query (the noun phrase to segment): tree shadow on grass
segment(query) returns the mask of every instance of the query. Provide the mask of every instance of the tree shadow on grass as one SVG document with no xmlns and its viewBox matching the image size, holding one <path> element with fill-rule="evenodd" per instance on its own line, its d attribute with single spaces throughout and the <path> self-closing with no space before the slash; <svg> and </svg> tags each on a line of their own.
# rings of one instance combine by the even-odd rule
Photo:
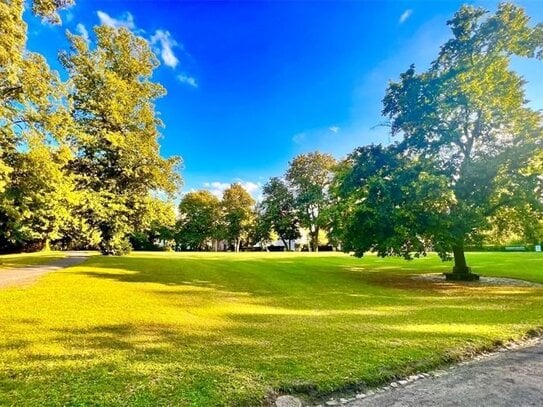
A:
<svg viewBox="0 0 543 407">
<path fill-rule="evenodd" d="M 541 304 L 541 290 L 522 288 L 521 292 L 478 290 L 462 286 L 452 290 L 434 282 L 412 280 L 406 273 L 387 270 L 380 273 L 348 269 L 349 265 L 315 265 L 293 269 L 292 264 L 217 261 L 207 262 L 164 259 L 123 258 L 119 259 L 92 259 L 89 264 L 62 272 L 122 283 L 150 283 L 141 289 L 152 296 L 151 306 L 155 306 L 158 320 L 161 312 L 169 312 L 169 323 L 155 323 L 152 315 L 124 315 L 129 322 L 74 327 L 48 328 L 42 340 L 53 346 L 53 351 L 37 351 L 39 343 L 24 340 L 24 330 L 40 329 L 39 323 L 21 328 L 21 336 L 14 335 L 11 339 L 23 356 L 6 371 L 0 371 L 0 387 L 21 403 L 26 399 L 53 404 L 151 405 L 170 404 L 214 405 L 219 400 L 232 401 L 231 405 L 257 405 L 269 387 L 328 394 L 335 389 L 363 382 L 374 383 L 443 362 L 451 349 L 473 349 L 490 344 L 495 337 L 507 339 L 508 332 L 519 331 L 539 320 L 537 310 L 527 308 L 527 304 Z M 138 285 L 132 285 L 126 295 L 133 295 Z M 188 314 L 192 319 L 183 319 L 182 313 Z"/>
</svg>

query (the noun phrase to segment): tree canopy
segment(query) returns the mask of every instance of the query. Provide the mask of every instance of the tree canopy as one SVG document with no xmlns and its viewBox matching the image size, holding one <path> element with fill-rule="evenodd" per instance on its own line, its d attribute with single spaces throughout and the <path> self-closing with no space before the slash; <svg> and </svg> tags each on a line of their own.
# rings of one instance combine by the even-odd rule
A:
<svg viewBox="0 0 543 407">
<path fill-rule="evenodd" d="M 331 155 L 318 152 L 298 155 L 289 164 L 286 175 L 286 178 L 290 185 L 293 192 L 301 226 L 308 228 L 311 238 L 310 249 L 318 252 L 318 247 L 319 231 L 324 225 L 325 218 L 323 214 L 328 202 L 328 188 L 333 177 L 333 171 L 336 161 Z"/>
<path fill-rule="evenodd" d="M 465 243 L 474 239 L 489 226 L 488 219 L 506 208 L 523 211 L 534 216 L 542 212 L 542 179 L 539 171 L 543 144 L 543 122 L 541 113 L 530 108 L 526 100 L 523 79 L 511 69 L 511 58 L 515 56 L 541 59 L 543 55 L 543 25 L 530 26 L 529 18 L 522 9 L 511 4 L 501 4 L 495 14 L 470 6 L 463 6 L 448 23 L 454 36 L 441 47 L 439 55 L 427 72 L 417 73 L 413 65 L 400 76 L 400 80 L 389 85 L 383 101 L 383 114 L 390 119 L 391 132 L 402 139 L 389 148 L 363 148 L 351 155 L 352 167 L 345 175 L 344 190 L 354 191 L 353 213 L 345 236 L 346 246 L 355 249 L 359 255 L 370 248 L 381 254 L 398 254 L 409 257 L 412 252 L 420 254 L 432 247 L 445 258 L 452 252 L 455 262 L 453 278 L 470 278 L 464 254 Z"/>
<path fill-rule="evenodd" d="M 0 212 L 0 250 L 21 250 L 44 247 L 53 241 L 64 247 L 100 247 L 103 253 L 120 254 L 129 249 L 128 235 L 152 227 L 164 211 L 156 211 L 159 197 L 172 197 L 181 181 L 177 171 L 179 159 L 175 157 L 165 159 L 160 154 L 158 140 L 161 123 L 155 111 L 154 101 L 164 93 L 163 88 L 150 80 L 158 62 L 147 41 L 126 29 L 100 26 L 95 29 L 96 40 L 93 49 L 84 37 L 68 34 L 72 51 L 61 53 L 61 61 L 68 74 L 68 81 L 62 82 L 58 74 L 50 69 L 44 57 L 26 49 L 26 25 L 23 20 L 24 2 L 17 0 L 0 3 L 0 23 L 2 30 L 0 41 Z M 61 23 L 57 10 L 71 6 L 72 0 L 35 0 L 32 4 L 33 12 L 50 23 Z"/>
<path fill-rule="evenodd" d="M 254 214 L 253 210 L 255 202 L 249 193 L 238 183 L 234 183 L 224 191 L 221 204 L 223 216 L 223 236 L 225 240 L 233 242 L 235 252 L 239 251 L 242 239 L 247 239 L 254 220 Z"/>
<path fill-rule="evenodd" d="M 263 186 L 263 199 L 261 204 L 262 210 L 262 222 L 266 225 L 268 225 L 268 229 L 275 231 L 282 241 L 285 248 L 291 249 L 290 245 L 290 241 L 295 240 L 300 237 L 299 222 L 295 199 L 292 192 L 284 181 L 277 177 L 273 177 Z"/>
<path fill-rule="evenodd" d="M 221 225 L 221 203 L 219 199 L 210 192 L 205 190 L 190 192 L 184 195 L 179 205 L 179 219 L 177 229 L 177 241 L 179 246 L 186 249 L 199 250 L 205 249 L 214 240 L 218 239 Z"/>
</svg>

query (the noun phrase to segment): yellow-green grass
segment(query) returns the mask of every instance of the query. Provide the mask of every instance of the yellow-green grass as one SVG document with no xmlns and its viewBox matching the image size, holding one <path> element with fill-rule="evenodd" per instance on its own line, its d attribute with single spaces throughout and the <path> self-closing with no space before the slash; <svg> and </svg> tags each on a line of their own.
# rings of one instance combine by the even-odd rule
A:
<svg viewBox="0 0 543 407">
<path fill-rule="evenodd" d="M 1 255 L 0 256 L 0 272 L 4 269 L 15 268 L 19 267 L 46 264 L 59 259 L 66 257 L 66 253 L 55 251 L 42 251 L 44 252 Z"/>
<path fill-rule="evenodd" d="M 198 254 L 137 253 L 126 257 L 93 257 L 82 265 L 46 275 L 32 286 L 0 290 L 0 405 L 141 406 L 170 405 L 216 406 L 259 405 L 271 391 L 301 394 L 313 398 L 366 384 L 372 385 L 416 371 L 425 370 L 504 340 L 514 339 L 543 324 L 543 288 L 533 287 L 485 287 L 475 284 L 447 284 L 410 278 L 412 273 L 441 272 L 450 269 L 451 263 L 441 263 L 435 255 L 409 262 L 397 259 L 381 259 L 371 256 L 359 259 L 339 254 L 282 253 Z M 479 273 L 543 281 L 543 253 L 488 253 L 468 255 L 473 266 Z"/>
</svg>

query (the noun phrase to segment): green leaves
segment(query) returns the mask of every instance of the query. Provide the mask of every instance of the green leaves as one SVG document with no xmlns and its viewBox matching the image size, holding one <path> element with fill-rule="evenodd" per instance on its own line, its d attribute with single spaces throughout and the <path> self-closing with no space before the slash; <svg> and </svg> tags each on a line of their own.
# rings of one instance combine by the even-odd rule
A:
<svg viewBox="0 0 543 407">
<path fill-rule="evenodd" d="M 179 219 L 177 226 L 176 240 L 178 245 L 184 249 L 196 249 L 200 250 L 205 249 L 207 245 L 212 243 L 212 240 L 219 238 L 221 219 L 221 205 L 220 200 L 208 191 L 203 190 L 188 193 L 184 195 L 179 205 Z"/>
<path fill-rule="evenodd" d="M 318 250 L 318 243 L 319 229 L 325 224 L 325 218 L 323 215 L 328 203 L 328 189 L 333 177 L 333 170 L 336 163 L 335 159 L 329 154 L 325 154 L 318 152 L 299 155 L 290 162 L 286 175 L 286 179 L 292 188 L 301 226 L 308 228 L 311 236 L 311 245 L 313 250 Z"/>
<path fill-rule="evenodd" d="M 0 23 L 2 30 L 0 41 L 0 199 L 0 250 L 9 250 L 37 242 L 37 247 L 52 239 L 63 247 L 101 247 L 106 254 L 122 254 L 129 248 L 128 236 L 135 231 L 156 227 L 156 222 L 172 223 L 173 213 L 170 207 L 155 196 L 172 197 L 182 180 L 177 172 L 180 158 L 161 158 L 158 141 L 160 121 L 155 110 L 154 100 L 164 94 L 162 86 L 150 80 L 158 62 L 147 41 L 124 28 L 96 27 L 96 46 L 91 49 L 83 37 L 68 34 L 72 51 L 61 53 L 60 59 L 68 74 L 68 83 L 62 83 L 57 73 L 51 71 L 42 55 L 26 51 L 26 26 L 22 19 L 23 1 L 0 2 Z M 34 0 L 33 12 L 51 23 L 60 23 L 57 11 L 72 4 L 72 0 Z"/>
<path fill-rule="evenodd" d="M 360 255 L 368 249 L 383 255 L 396 254 L 408 258 L 413 254 L 422 254 L 432 247 L 445 259 L 454 247 L 460 254 L 465 241 L 476 239 L 489 227 L 489 219 L 500 213 L 515 211 L 534 215 L 542 210 L 541 179 L 533 169 L 543 150 L 543 115 L 527 107 L 524 89 L 524 80 L 510 68 L 511 56 L 540 57 L 543 47 L 542 25 L 530 26 L 528 17 L 520 7 L 502 3 L 495 14 L 489 15 L 486 10 L 464 5 L 449 22 L 453 35 L 442 47 L 438 57 L 427 72 L 417 73 L 413 65 L 400 76 L 400 80 L 389 85 L 383 100 L 383 112 L 390 120 L 392 134 L 402 139 L 390 147 L 372 146 L 356 150 L 347 161 L 348 169 L 343 171 L 337 181 L 336 193 L 347 200 L 342 209 L 348 214 L 343 238 L 346 250 L 353 250 Z"/>
<path fill-rule="evenodd" d="M 263 188 L 263 200 L 261 205 L 262 211 L 262 222 L 278 234 L 287 248 L 287 241 L 294 240 L 300 237 L 299 226 L 299 218 L 295 198 L 292 192 L 284 181 L 275 177 L 269 180 Z"/>
</svg>

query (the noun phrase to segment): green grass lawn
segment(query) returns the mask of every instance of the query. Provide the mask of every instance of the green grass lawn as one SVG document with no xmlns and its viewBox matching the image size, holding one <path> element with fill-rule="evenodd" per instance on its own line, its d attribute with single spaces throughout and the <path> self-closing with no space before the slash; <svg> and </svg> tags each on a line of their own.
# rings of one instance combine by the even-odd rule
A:
<svg viewBox="0 0 543 407">
<path fill-rule="evenodd" d="M 534 287 L 482 287 L 477 284 L 447 284 L 409 278 L 412 273 L 441 272 L 451 269 L 451 263 L 442 263 L 434 256 L 409 262 L 397 259 L 381 259 L 371 256 L 359 259 L 339 254 L 282 253 L 192 254 L 139 253 L 124 257 L 93 257 L 83 265 L 46 275 L 33 286 L 0 290 L 0 405 L 35 405 L 106 406 L 135 405 L 258 406 L 271 391 L 303 394 L 314 398 L 365 384 L 372 385 L 403 375 L 425 370 L 502 341 L 518 338 L 531 329 L 543 326 L 543 289 Z M 543 253 L 489 253 L 467 255 L 474 270 L 484 275 L 505 276 L 543 282 Z"/>
<path fill-rule="evenodd" d="M 29 266 L 42 264 L 46 264 L 50 262 L 64 258 L 66 254 L 62 252 L 49 251 L 49 252 L 28 253 L 16 254 L 4 255 L 0 255 L 0 273 L 2 269 L 14 268 L 25 266 Z"/>
</svg>

